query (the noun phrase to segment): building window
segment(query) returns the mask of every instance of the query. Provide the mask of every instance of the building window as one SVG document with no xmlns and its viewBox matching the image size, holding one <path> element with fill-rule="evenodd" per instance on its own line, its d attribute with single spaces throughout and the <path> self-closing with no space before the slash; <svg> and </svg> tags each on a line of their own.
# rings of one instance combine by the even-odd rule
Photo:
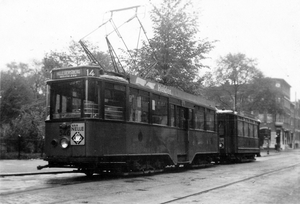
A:
<svg viewBox="0 0 300 204">
<path fill-rule="evenodd" d="M 267 123 L 272 123 L 273 122 L 273 118 L 272 114 L 267 114 Z"/>
</svg>

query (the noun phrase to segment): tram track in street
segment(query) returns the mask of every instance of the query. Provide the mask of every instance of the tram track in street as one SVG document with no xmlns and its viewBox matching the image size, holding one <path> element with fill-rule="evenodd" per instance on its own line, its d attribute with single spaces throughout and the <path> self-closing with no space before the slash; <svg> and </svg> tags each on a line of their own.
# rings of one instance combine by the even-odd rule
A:
<svg viewBox="0 0 300 204">
<path fill-rule="evenodd" d="M 80 184 L 84 184 L 102 182 L 108 181 L 110 180 L 115 182 L 115 186 L 119 186 L 125 185 L 119 183 L 118 179 L 120 179 L 124 182 L 129 182 L 122 179 L 138 179 L 139 176 L 143 180 L 143 176 L 139 175 L 131 175 L 127 176 L 117 175 L 119 176 L 113 175 L 109 175 L 105 176 L 101 175 L 96 175 L 92 177 L 81 176 L 75 177 L 68 175 L 64 176 L 57 178 L 52 178 L 47 181 L 46 185 L 51 185 L 49 186 L 41 186 L 14 191 L 0 193 L 0 196 L 4 198 L 7 196 L 12 196 L 16 195 L 18 197 L 25 193 L 35 194 L 35 192 L 41 192 L 49 190 L 51 191 L 60 188 L 64 186 L 74 186 Z M 235 181 L 219 185 L 211 186 L 211 188 L 204 189 L 201 191 L 178 197 L 173 199 L 169 199 L 166 201 L 161 200 L 158 202 L 163 204 L 168 203 L 174 203 L 182 201 L 204 194 L 224 188 L 228 187 L 257 178 L 272 174 L 292 168 L 299 166 L 300 162 L 291 165 L 274 169 L 269 169 L 264 172 L 242 178 Z M 134 190 L 145 191 L 146 192 L 159 186 L 166 186 L 175 185 L 179 183 L 174 183 L 169 181 L 169 182 L 157 184 L 151 184 L 150 182 L 145 190 L 144 187 Z M 103 187 L 107 185 L 107 186 L 111 186 L 111 184 L 102 183 L 104 184 L 99 184 Z M 155 174 L 144 174 L 144 176 L 152 175 L 155 176 Z M 168 176 L 168 173 L 162 173 Z M 125 193 L 129 193 L 131 190 L 129 191 Z M 22 178 L 21 176 L 17 178 Z M 64 201 L 70 201 L 70 197 L 69 200 Z M 75 198 L 74 202 L 75 200 L 79 198 Z"/>
<path fill-rule="evenodd" d="M 160 203 L 161 204 L 165 204 L 174 203 L 189 198 L 214 191 L 220 189 L 224 188 L 240 183 L 251 180 L 257 178 L 261 177 L 275 173 L 288 169 L 298 166 L 300 163 L 297 163 L 292 165 L 277 169 L 271 170 L 267 172 L 260 174 L 241 179 L 236 181 L 225 184 L 211 188 L 201 191 L 184 196 L 183 196 L 170 200 Z"/>
</svg>

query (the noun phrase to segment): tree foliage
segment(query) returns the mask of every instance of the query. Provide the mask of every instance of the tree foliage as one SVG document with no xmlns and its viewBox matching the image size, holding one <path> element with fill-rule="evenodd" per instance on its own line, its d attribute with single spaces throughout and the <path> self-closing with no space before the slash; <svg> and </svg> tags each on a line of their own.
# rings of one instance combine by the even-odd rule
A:
<svg viewBox="0 0 300 204">
<path fill-rule="evenodd" d="M 139 62 L 133 70 L 138 73 L 143 77 L 154 80 L 163 84 L 176 87 L 189 92 L 194 92 L 197 85 L 199 69 L 205 67 L 200 61 L 204 59 L 206 54 L 213 48 L 212 43 L 198 38 L 197 36 L 198 30 L 197 14 L 194 10 L 191 1 L 175 0 L 163 0 L 161 4 L 158 6 L 153 5 L 153 8 L 151 12 L 151 18 L 153 23 L 154 37 L 150 41 L 150 45 L 146 47 L 146 43 L 139 51 Z"/>
<path fill-rule="evenodd" d="M 277 101 L 277 93 L 275 89 L 274 88 L 272 79 L 270 78 L 260 77 L 262 78 L 256 78 L 250 86 L 247 93 L 250 97 L 251 95 L 251 100 L 246 104 L 245 105 L 245 109 L 249 111 L 256 111 L 260 113 L 265 113 L 265 112 L 274 114 L 274 116 L 277 114 L 283 114 L 284 112 L 283 106 Z"/>
<path fill-rule="evenodd" d="M 205 79 L 206 77 L 207 92 L 207 96 L 211 99 L 219 103 L 222 108 L 228 109 L 241 110 L 248 101 L 249 93 L 249 84 L 253 84 L 255 79 L 263 77 L 262 72 L 256 68 L 256 60 L 246 57 L 246 55 L 241 53 L 233 54 L 229 53 L 227 56 L 219 58 L 217 68 L 210 73 L 206 74 Z"/>
<path fill-rule="evenodd" d="M 16 117 L 20 114 L 20 110 L 22 105 L 31 103 L 32 101 L 33 95 L 30 89 L 29 83 L 24 75 L 28 73 L 28 65 L 21 63 L 19 64 L 13 63 L 7 65 L 9 70 L 6 72 L 2 72 L 1 77 L 1 115 L 0 119 L 1 123 L 10 123 L 11 119 Z"/>
<path fill-rule="evenodd" d="M 38 145 L 36 141 L 40 141 L 44 133 L 45 105 L 45 79 L 43 70 L 41 68 L 41 63 L 35 62 L 31 65 L 20 63 L 18 64 L 14 62 L 7 65 L 8 71 L 1 71 L 1 104 L 0 108 L 1 113 L 0 122 L 0 132 L 3 137 L 4 141 L 7 145 L 8 149 L 14 150 L 17 148 L 15 144 L 19 135 L 22 137 L 22 141 L 26 141 L 26 145 L 24 146 L 23 151 L 34 152 L 38 151 Z"/>
</svg>

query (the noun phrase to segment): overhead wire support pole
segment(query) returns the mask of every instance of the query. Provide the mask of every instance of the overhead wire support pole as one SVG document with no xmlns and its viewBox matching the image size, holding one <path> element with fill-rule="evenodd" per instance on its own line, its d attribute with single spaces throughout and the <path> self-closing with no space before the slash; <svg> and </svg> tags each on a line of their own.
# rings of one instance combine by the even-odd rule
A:
<svg viewBox="0 0 300 204">
<path fill-rule="evenodd" d="M 110 43 L 109 39 L 106 36 L 106 41 L 109 49 L 109 53 L 110 53 L 113 65 L 116 72 L 121 73 L 122 70 L 123 73 L 125 73 L 125 71 L 121 63 L 114 50 L 111 44 Z M 118 64 L 119 64 L 120 65 L 120 69 L 119 68 Z M 116 62 L 116 58 L 117 60 Z M 118 61 L 118 62 L 117 64 L 117 61 Z M 121 69 L 121 71 L 120 70 Z"/>
<path fill-rule="evenodd" d="M 132 57 L 130 53 L 129 49 L 122 36 L 118 29 L 119 28 L 124 25 L 124 24 L 129 22 L 130 21 L 135 18 L 135 16 L 131 18 L 127 21 L 125 22 L 121 25 L 122 26 L 117 27 L 112 19 L 110 21 L 112 25 L 112 26 L 114 29 L 114 31 L 113 31 L 107 35 L 107 36 L 114 32 L 115 32 L 122 41 L 126 49 L 130 56 L 131 57 Z"/>
<path fill-rule="evenodd" d="M 103 23 L 91 32 L 89 33 L 85 36 L 81 38 L 81 40 L 93 33 L 104 25 L 108 23 L 110 20 L 111 19 L 107 20 L 107 21 Z"/>
<path fill-rule="evenodd" d="M 107 12 L 109 12 L 114 13 L 112 12 L 117 12 L 126 10 L 130 10 L 131 9 L 140 7 L 140 5 L 136 5 L 138 6 L 126 7 L 126 8 L 111 10 Z"/>
<path fill-rule="evenodd" d="M 99 65 L 102 69 L 104 72 L 104 68 L 101 64 L 94 56 L 87 47 L 81 39 L 79 42 L 82 47 L 87 55 L 90 61 L 95 64 Z"/>
<path fill-rule="evenodd" d="M 126 49 L 130 56 L 131 58 L 132 56 L 127 45 L 124 40 L 120 32 L 119 33 L 119 28 L 123 26 L 125 24 L 129 22 L 135 18 L 137 17 L 137 10 L 140 6 L 139 4 L 138 6 L 134 6 L 125 8 L 112 10 L 108 11 L 109 12 L 111 13 L 111 17 L 110 17 L 109 21 L 111 24 L 114 30 L 112 31 L 108 34 L 107 35 L 108 37 L 111 33 L 115 32 L 117 35 L 122 41 Z M 116 12 L 127 10 L 134 9 L 135 7 L 135 14 L 134 16 L 130 18 L 122 24 L 121 25 L 117 27 L 114 22 L 113 19 L 113 13 Z"/>
</svg>

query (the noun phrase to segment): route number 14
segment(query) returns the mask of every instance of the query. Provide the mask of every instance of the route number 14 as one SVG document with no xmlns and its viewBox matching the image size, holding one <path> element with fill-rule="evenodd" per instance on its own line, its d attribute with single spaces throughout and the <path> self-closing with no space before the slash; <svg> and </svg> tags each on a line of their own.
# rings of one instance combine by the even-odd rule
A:
<svg viewBox="0 0 300 204">
<path fill-rule="evenodd" d="M 91 70 L 87 70 L 87 76 L 95 76 L 95 73 L 93 69 Z"/>
</svg>

